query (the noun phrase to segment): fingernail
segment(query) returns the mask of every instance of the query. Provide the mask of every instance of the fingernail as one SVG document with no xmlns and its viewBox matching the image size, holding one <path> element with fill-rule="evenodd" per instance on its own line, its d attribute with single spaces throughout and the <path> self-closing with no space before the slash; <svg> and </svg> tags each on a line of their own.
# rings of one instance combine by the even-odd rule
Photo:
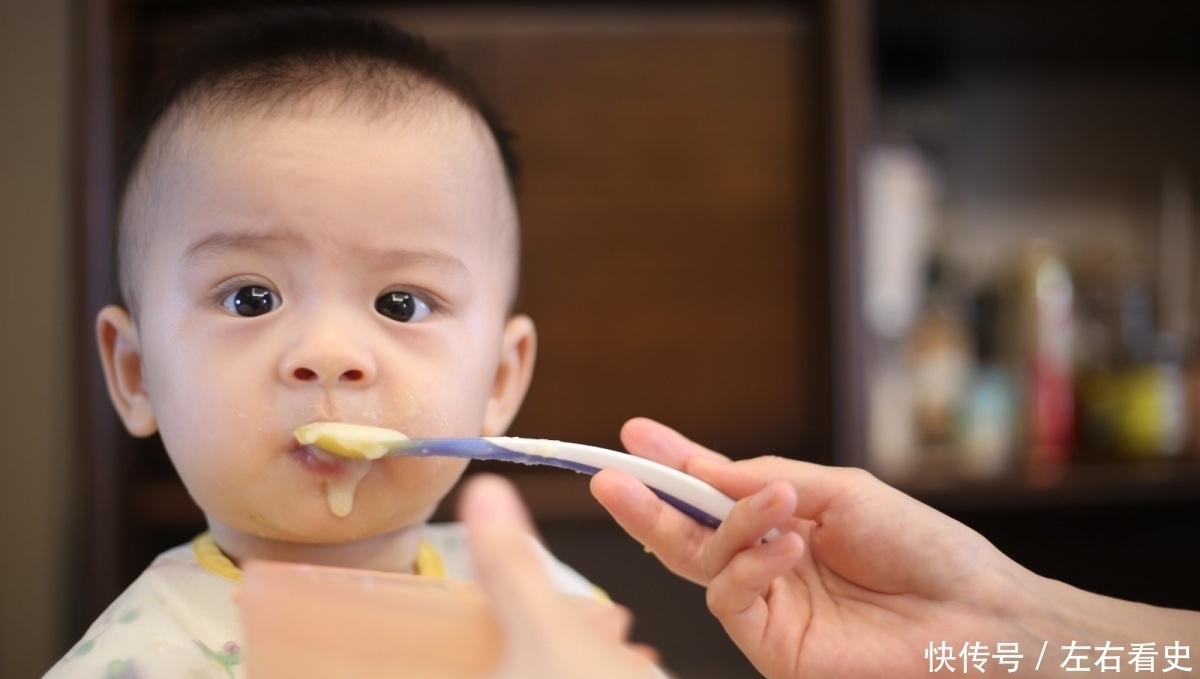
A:
<svg viewBox="0 0 1200 679">
<path fill-rule="evenodd" d="M 781 555 L 787 552 L 790 548 L 789 541 L 785 540 L 782 535 L 781 537 L 769 542 L 765 543 L 764 551 L 767 555 L 772 557 Z"/>
<path fill-rule="evenodd" d="M 472 517 L 479 522 L 489 524 L 514 522 L 520 518 L 519 506 L 511 488 L 505 480 L 488 475 L 479 475 L 469 481 L 463 500 L 470 503 Z"/>
<path fill-rule="evenodd" d="M 770 487 L 769 486 L 757 492 L 750 500 L 750 508 L 756 510 L 762 510 L 767 508 L 773 501 L 772 493 L 770 491 Z"/>
</svg>

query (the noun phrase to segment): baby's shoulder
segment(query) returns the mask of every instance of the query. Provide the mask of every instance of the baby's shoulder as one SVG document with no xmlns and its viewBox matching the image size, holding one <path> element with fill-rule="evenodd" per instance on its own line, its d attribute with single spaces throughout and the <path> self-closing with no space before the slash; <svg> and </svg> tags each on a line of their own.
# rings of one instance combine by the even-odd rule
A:
<svg viewBox="0 0 1200 679">
<path fill-rule="evenodd" d="M 125 590 L 92 625 L 81 639 L 46 675 L 47 679 L 176 676 L 203 677 L 239 677 L 242 646 L 236 606 L 231 597 L 236 583 L 215 575 L 199 565 L 191 555 L 190 547 L 186 546 L 164 553 Z"/>
</svg>

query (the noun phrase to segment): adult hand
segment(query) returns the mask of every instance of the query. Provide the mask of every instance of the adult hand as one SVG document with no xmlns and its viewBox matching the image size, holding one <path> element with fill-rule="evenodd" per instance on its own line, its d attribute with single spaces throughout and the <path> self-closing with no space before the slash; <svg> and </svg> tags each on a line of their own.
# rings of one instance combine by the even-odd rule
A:
<svg viewBox="0 0 1200 679">
<path fill-rule="evenodd" d="M 466 526 L 474 568 L 499 623 L 503 640 L 500 666 L 492 679 L 610 679 L 614 677 L 663 677 L 644 651 L 624 644 L 631 617 L 626 610 L 613 604 L 563 595 L 552 588 L 543 560 L 531 541 L 532 525 L 513 487 L 501 477 L 480 474 L 467 481 L 458 510 Z"/>
<path fill-rule="evenodd" d="M 976 661 L 1008 675 L 1008 667 L 985 655 L 1001 642 L 1018 644 L 1017 676 L 1034 673 L 1035 663 L 1042 662 L 1037 677 L 1060 672 L 1061 646 L 1075 640 L 1084 645 L 1154 640 L 1161 651 L 1184 622 L 1196 633 L 1195 617 L 1092 595 L 1037 576 L 1007 558 L 976 532 L 856 469 L 832 468 L 775 457 L 733 462 L 652 421 L 637 418 L 624 427 L 621 438 L 630 452 L 698 477 L 738 500 L 729 518 L 715 531 L 693 522 L 622 471 L 606 470 L 593 477 L 592 492 L 629 534 L 650 549 L 672 571 L 706 587 L 709 608 L 757 669 L 768 677 L 882 677 L 927 676 L 949 649 L 950 666 L 978 671 Z M 764 544 L 762 537 L 776 526 L 784 535 Z M 1038 661 L 1044 643 L 1056 655 Z M 1123 629 L 1111 622 L 1115 613 L 1127 624 Z"/>
</svg>

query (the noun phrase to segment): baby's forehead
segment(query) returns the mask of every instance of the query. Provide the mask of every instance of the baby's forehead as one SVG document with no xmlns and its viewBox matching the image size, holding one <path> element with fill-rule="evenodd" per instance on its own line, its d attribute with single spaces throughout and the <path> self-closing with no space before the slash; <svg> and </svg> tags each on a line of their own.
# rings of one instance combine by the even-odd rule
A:
<svg viewBox="0 0 1200 679">
<path fill-rule="evenodd" d="M 272 156 L 278 147 L 294 147 L 295 139 L 287 134 L 303 135 L 316 128 L 326 134 L 319 138 L 336 157 L 345 139 L 363 136 L 379 140 L 378 148 L 388 148 L 383 140 L 397 135 L 423 138 L 436 147 L 440 157 L 460 159 L 442 164 L 455 175 L 441 178 L 462 186 L 465 198 L 490 202 L 500 226 L 515 230 L 515 195 L 499 149 L 490 129 L 480 115 L 446 92 L 432 88 L 406 100 L 403 106 L 379 108 L 377 99 L 352 100 L 339 90 L 308 92 L 290 99 L 272 102 L 256 101 L 240 107 L 223 101 L 211 106 L 182 107 L 164 127 L 160 138 L 151 140 L 153 162 L 149 163 L 146 172 L 157 172 L 167 183 L 178 178 L 171 176 L 194 167 L 199 159 L 212 159 L 217 148 L 226 147 L 221 170 L 235 171 L 250 147 L 261 156 Z M 379 161 L 379 173 L 405 167 L 415 162 L 409 155 L 398 153 L 372 158 Z M 155 193 L 171 194 L 171 186 L 147 196 L 150 201 L 158 199 Z M 272 128 L 287 130 L 285 134 L 272 133 Z M 501 218 L 511 212 L 511 218 Z"/>
<path fill-rule="evenodd" d="M 182 99 L 166 115 L 149 140 L 151 154 L 187 153 L 204 146 L 212 137 L 225 134 L 234 129 L 267 125 L 282 121 L 315 121 L 348 129 L 397 125 L 416 128 L 469 131 L 470 143 L 489 156 L 494 156 L 497 169 L 503 174 L 504 167 L 489 129 L 480 116 L 453 96 L 432 86 L 410 90 L 410 96 L 391 105 L 377 95 L 365 96 L 333 86 L 283 94 L 276 97 L 258 97 L 241 100 L 222 94 L 195 94 Z"/>
<path fill-rule="evenodd" d="M 282 122 L 317 122 L 326 129 L 344 126 L 348 133 L 397 125 L 418 134 L 427 133 L 456 146 L 466 147 L 469 155 L 483 164 L 482 174 L 489 176 L 478 199 L 492 202 L 490 209 L 496 215 L 489 240 L 496 239 L 495 256 L 510 259 L 512 298 L 515 292 L 519 262 L 519 230 L 515 201 L 496 142 L 481 117 L 448 94 L 431 89 L 398 108 L 385 111 L 370 102 L 348 101 L 341 91 L 309 92 L 303 97 L 269 103 L 259 101 L 238 107 L 221 100 L 208 105 L 194 100 L 172 112 L 151 138 L 139 179 L 130 186 L 123 237 L 139 244 L 135 247 L 124 247 L 123 268 L 139 266 L 152 241 L 165 227 L 160 211 L 191 177 L 197 160 L 212 153 L 214 146 L 252 139 L 255 144 L 271 144 L 272 135 L 256 135 L 263 127 Z M 390 162 L 403 164 L 406 159 L 397 157 Z"/>
</svg>

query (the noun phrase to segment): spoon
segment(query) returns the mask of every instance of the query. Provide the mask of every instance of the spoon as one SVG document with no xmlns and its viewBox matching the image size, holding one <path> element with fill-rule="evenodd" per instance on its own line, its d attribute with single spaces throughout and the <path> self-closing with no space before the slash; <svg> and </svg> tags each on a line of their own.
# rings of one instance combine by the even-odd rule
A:
<svg viewBox="0 0 1200 679">
<path fill-rule="evenodd" d="M 727 517 L 735 501 L 707 483 L 669 467 L 635 456 L 595 446 L 551 440 L 513 437 L 439 438 L 410 439 L 400 432 L 385 428 L 337 422 L 316 422 L 298 428 L 294 435 L 301 444 L 310 444 L 335 455 L 355 459 L 378 459 L 386 457 L 420 457 L 439 456 L 551 466 L 591 475 L 602 469 L 615 468 L 625 471 L 644 484 L 662 499 L 698 522 L 715 528 Z M 779 533 L 773 529 L 767 537 L 772 540 Z"/>
</svg>

